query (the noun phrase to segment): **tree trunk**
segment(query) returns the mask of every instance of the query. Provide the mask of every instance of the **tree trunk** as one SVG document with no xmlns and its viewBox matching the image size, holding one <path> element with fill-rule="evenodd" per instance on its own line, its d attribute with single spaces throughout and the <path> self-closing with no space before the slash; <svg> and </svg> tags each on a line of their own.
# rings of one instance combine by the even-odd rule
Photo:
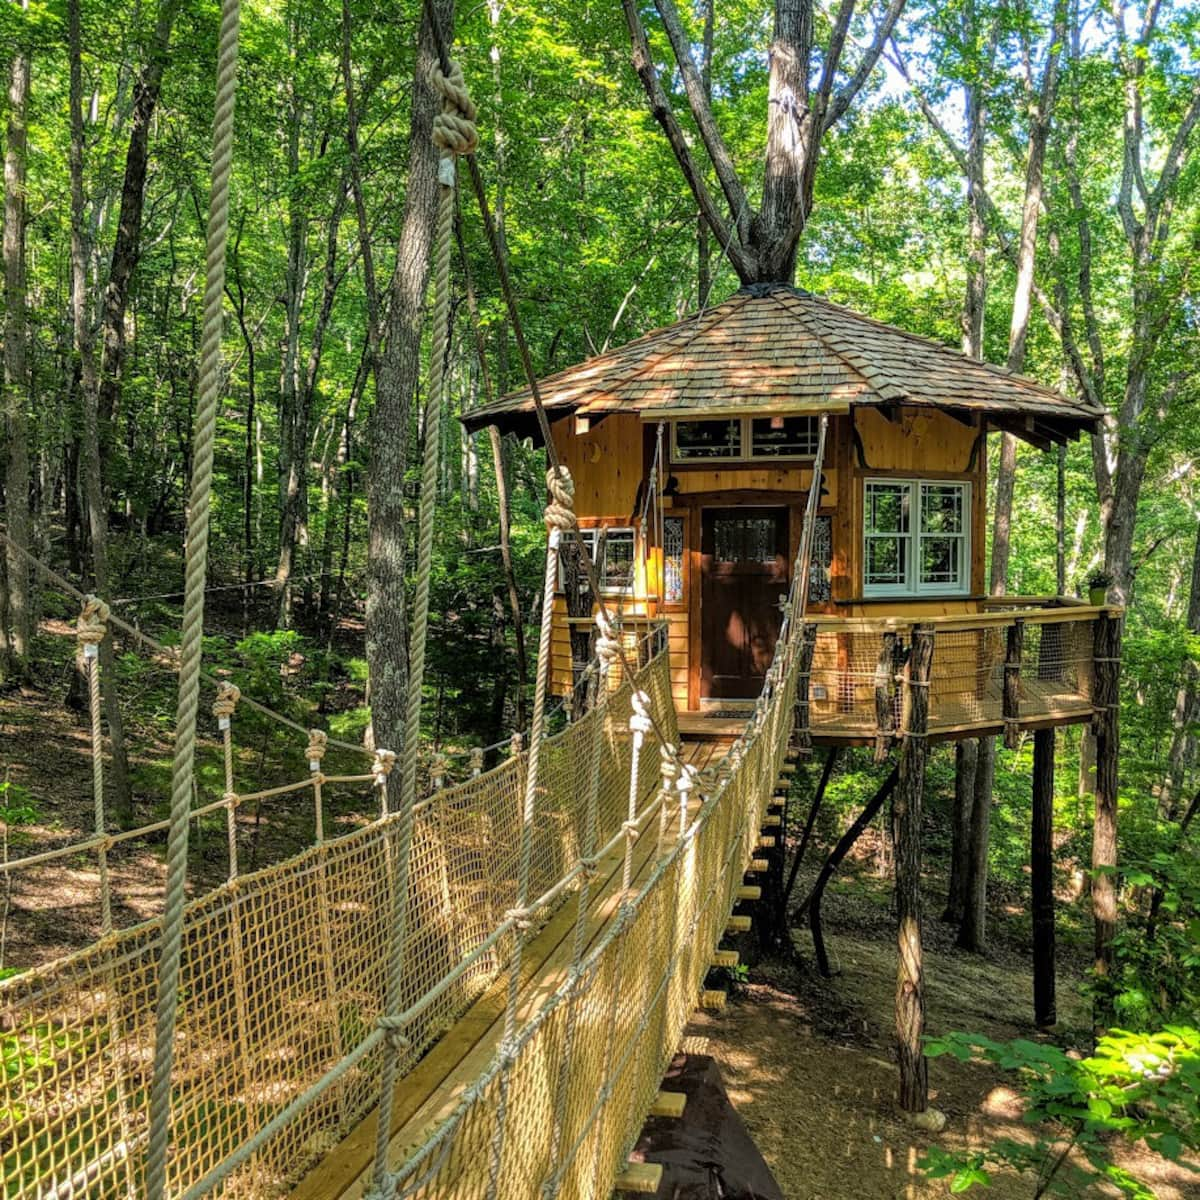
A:
<svg viewBox="0 0 1200 1200">
<path fill-rule="evenodd" d="M 87 250 L 83 177 L 84 128 L 83 124 L 80 16 L 80 0 L 69 0 L 68 15 L 70 54 L 70 77 L 69 98 L 71 134 L 69 153 L 71 204 L 71 292 L 75 355 L 79 361 L 82 423 L 81 472 L 92 554 L 92 569 L 95 592 L 104 599 L 110 599 L 107 547 L 107 506 L 104 498 L 98 411 L 100 382 L 97 373 L 87 299 Z M 122 828 L 133 827 L 134 813 L 121 711 L 116 688 L 115 657 L 112 636 L 108 631 L 98 650 L 103 703 L 110 741 L 110 777 L 113 810 Z"/>
<path fill-rule="evenodd" d="M 952 818 L 952 843 L 947 901 L 942 917 L 943 922 L 957 925 L 961 923 L 965 908 L 972 842 L 971 835 L 971 822 L 974 800 L 979 748 L 978 740 L 958 740 L 955 744 L 955 789 Z"/>
<path fill-rule="evenodd" d="M 102 440 L 107 441 L 105 432 L 117 409 L 126 331 L 126 312 L 132 278 L 140 257 L 142 219 L 149 154 L 150 128 L 160 94 L 163 74 L 168 60 L 173 24 L 182 0 L 160 0 L 154 37 L 145 62 L 134 85 L 129 138 L 116 235 L 103 300 L 101 320 L 102 354 L 98 399 L 98 415 Z"/>
<path fill-rule="evenodd" d="M 923 983 L 922 914 L 920 883 L 922 864 L 922 810 L 927 755 L 928 685 L 934 648 L 933 627 L 918 624 L 913 628 L 912 651 L 908 665 L 905 734 L 893 804 L 893 824 L 895 844 L 898 963 L 895 1010 L 901 1108 L 909 1112 L 923 1112 L 928 1103 L 928 1068 L 922 1045 L 925 1020 Z"/>
<path fill-rule="evenodd" d="M 1183 679 L 1177 693 L 1173 717 L 1173 730 L 1166 771 L 1160 789 L 1158 811 L 1161 818 L 1173 822 L 1178 819 L 1179 802 L 1187 774 L 1194 764 L 1196 752 L 1195 726 L 1200 720 L 1200 671 L 1192 658 L 1188 656 L 1183 665 Z M 1198 526 L 1193 556 L 1187 619 L 1187 628 L 1191 634 L 1200 636 L 1200 526 Z"/>
<path fill-rule="evenodd" d="M 17 549 L 7 550 L 7 673 L 22 677 L 27 673 L 32 629 L 31 571 L 29 563 L 18 551 L 31 552 L 29 493 L 30 488 L 27 408 L 29 397 L 25 262 L 27 107 L 31 70 L 29 55 L 19 48 L 11 60 L 9 76 L 9 110 L 4 168 L 5 190 L 3 245 L 5 310 L 4 329 L 4 407 L 7 420 L 8 459 L 5 481 L 5 504 L 8 534 Z"/>
<path fill-rule="evenodd" d="M 1031 842 L 1031 897 L 1035 1023 L 1040 1029 L 1048 1028 L 1056 1024 L 1055 973 L 1055 908 L 1053 866 L 1053 821 L 1055 733 L 1053 729 L 1039 729 L 1034 732 L 1034 749 Z"/>
<path fill-rule="evenodd" d="M 408 670 L 406 609 L 404 591 L 405 505 L 403 482 L 407 463 L 407 433 L 411 408 L 420 371 L 420 350 L 437 196 L 437 151 L 430 138 L 433 117 L 440 104 L 430 82 L 436 54 L 427 11 L 423 13 L 417 53 L 411 111 L 405 209 L 391 289 L 388 334 L 379 365 L 376 399 L 371 419 L 371 457 L 368 478 L 368 575 L 366 643 L 371 695 L 373 744 L 404 753 L 404 720 Z M 453 36 L 452 0 L 434 0 L 434 9 L 446 37 Z M 399 771 L 392 776 L 398 786 Z"/>
</svg>

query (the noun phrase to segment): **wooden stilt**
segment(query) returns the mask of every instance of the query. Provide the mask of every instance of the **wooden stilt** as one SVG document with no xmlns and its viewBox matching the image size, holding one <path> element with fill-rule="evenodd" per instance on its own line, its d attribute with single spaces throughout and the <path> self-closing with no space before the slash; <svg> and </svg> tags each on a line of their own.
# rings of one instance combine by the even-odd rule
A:
<svg viewBox="0 0 1200 1200">
<path fill-rule="evenodd" d="M 920 883 L 922 859 L 921 832 L 923 793 L 927 755 L 928 694 L 933 648 L 933 628 L 927 624 L 914 625 L 906 682 L 904 742 L 894 800 L 894 817 L 899 960 L 896 993 L 896 1029 L 899 1067 L 899 1095 L 902 1108 L 915 1114 L 928 1107 L 928 1066 L 923 1051 L 924 1013 Z"/>
<path fill-rule="evenodd" d="M 789 873 L 780 898 L 779 924 L 783 924 L 787 906 L 790 901 L 800 866 L 802 862 L 835 765 L 841 753 L 839 746 L 831 746 L 827 752 L 821 775 Z"/>
<path fill-rule="evenodd" d="M 1121 642 L 1121 618 L 1105 613 L 1097 617 L 1094 636 L 1093 701 L 1096 710 L 1093 722 L 1096 752 L 1096 776 L 1091 889 L 1094 926 L 1095 968 L 1098 975 L 1107 975 L 1111 967 L 1112 945 L 1116 924 L 1116 881 L 1114 875 L 1117 859 L 1117 784 L 1119 748 L 1118 685 Z"/>
<path fill-rule="evenodd" d="M 1033 944 L 1033 966 L 1035 1022 L 1039 1028 L 1047 1028 L 1056 1024 L 1055 969 L 1055 907 L 1053 885 L 1053 817 L 1055 733 L 1053 729 L 1038 729 L 1034 735 L 1031 847 L 1031 900 Z"/>
<path fill-rule="evenodd" d="M 663 1173 L 663 1164 L 653 1163 L 629 1162 L 614 1182 L 615 1190 L 640 1194 L 655 1194 L 659 1189 Z"/>
</svg>

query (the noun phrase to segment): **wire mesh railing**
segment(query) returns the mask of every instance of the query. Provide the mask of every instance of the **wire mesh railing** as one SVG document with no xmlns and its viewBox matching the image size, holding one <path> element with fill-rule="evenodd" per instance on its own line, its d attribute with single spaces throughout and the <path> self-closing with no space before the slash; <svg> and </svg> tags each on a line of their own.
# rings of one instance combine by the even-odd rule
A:
<svg viewBox="0 0 1200 1200">
<path fill-rule="evenodd" d="M 930 619 L 936 640 L 929 687 L 929 731 L 947 734 L 976 728 L 983 732 L 1039 720 L 1084 719 L 1091 707 L 1095 608 L 1013 608 Z M 900 728 L 901 676 L 912 642 L 913 620 L 894 618 L 815 618 L 816 633 L 810 688 L 810 718 L 813 731 L 828 736 L 867 737 L 893 733 Z"/>
</svg>

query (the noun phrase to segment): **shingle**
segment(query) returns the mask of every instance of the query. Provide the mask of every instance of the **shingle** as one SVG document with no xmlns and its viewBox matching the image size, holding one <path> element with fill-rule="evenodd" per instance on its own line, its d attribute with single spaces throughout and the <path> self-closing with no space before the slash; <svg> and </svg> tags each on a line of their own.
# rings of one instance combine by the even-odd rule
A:
<svg viewBox="0 0 1200 1200">
<path fill-rule="evenodd" d="M 1087 403 L 1070 399 L 1025 377 L 970 359 L 954 349 L 885 324 L 811 294 L 781 285 L 760 285 L 739 291 L 722 303 L 538 381 L 545 409 L 594 414 L 623 411 L 647 414 L 712 407 L 726 410 L 743 406 L 804 407 L 902 403 L 983 411 L 998 417 L 1035 416 L 1073 432 L 1094 428 L 1102 413 Z M 491 423 L 506 424 L 535 411 L 527 388 L 463 416 L 473 429 Z"/>
</svg>

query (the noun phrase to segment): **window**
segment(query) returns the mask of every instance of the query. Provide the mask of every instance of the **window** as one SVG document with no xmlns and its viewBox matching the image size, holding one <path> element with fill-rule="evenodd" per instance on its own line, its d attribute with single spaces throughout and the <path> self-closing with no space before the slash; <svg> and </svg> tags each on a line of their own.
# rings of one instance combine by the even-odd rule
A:
<svg viewBox="0 0 1200 1200">
<path fill-rule="evenodd" d="M 683 558 L 684 554 L 684 519 L 680 517 L 664 517 L 663 522 L 664 603 L 682 603 L 684 598 Z"/>
<path fill-rule="evenodd" d="M 673 427 L 674 447 L 674 458 L 679 461 L 722 459 L 736 459 L 741 457 L 741 422 L 738 418 L 725 420 L 683 421 L 675 423 Z"/>
<path fill-rule="evenodd" d="M 746 462 L 754 460 L 783 460 L 812 459 L 816 453 L 819 425 L 817 417 L 776 415 L 673 422 L 672 427 L 672 461 L 680 463 L 720 460 L 734 462 Z"/>
<path fill-rule="evenodd" d="M 602 591 L 606 593 L 632 593 L 634 589 L 636 556 L 635 531 L 629 527 L 610 527 L 603 529 L 583 529 L 579 531 L 590 558 L 596 565 Z M 559 559 L 559 587 L 565 587 L 564 567 L 567 554 L 574 550 L 574 534 L 564 537 L 565 551 Z M 602 561 L 596 561 L 597 543 L 603 533 Z M 586 575 L 580 570 L 579 586 L 586 591 L 587 585 Z"/>
<path fill-rule="evenodd" d="M 969 586 L 969 543 L 967 518 L 970 484 L 957 482 L 869 479 L 864 484 L 864 552 L 863 595 L 944 594 L 965 593 Z"/>
</svg>

